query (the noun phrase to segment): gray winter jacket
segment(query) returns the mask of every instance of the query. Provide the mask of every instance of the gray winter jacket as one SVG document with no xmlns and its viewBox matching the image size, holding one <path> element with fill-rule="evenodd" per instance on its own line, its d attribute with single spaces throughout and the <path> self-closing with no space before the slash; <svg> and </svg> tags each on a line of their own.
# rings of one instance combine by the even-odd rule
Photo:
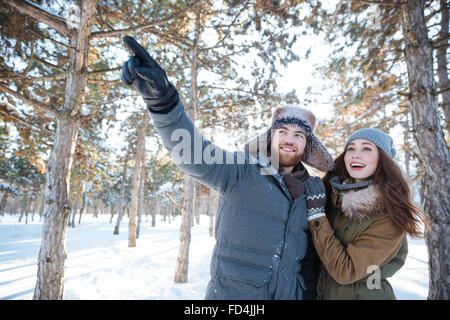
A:
<svg viewBox="0 0 450 320">
<path fill-rule="evenodd" d="M 315 291 L 317 280 L 313 263 L 307 256 L 312 256 L 306 209 L 305 194 L 293 200 L 279 173 L 271 167 L 243 152 L 228 152 L 215 146 L 215 161 L 206 161 L 194 156 L 195 152 L 181 151 L 180 145 L 193 146 L 192 151 L 210 149 L 214 144 L 202 138 L 185 111 L 181 102 L 167 114 L 151 113 L 155 125 L 162 138 L 163 142 L 177 165 L 185 172 L 201 183 L 220 192 L 220 198 L 216 221 L 216 243 L 211 262 L 211 279 L 207 288 L 206 299 L 305 299 L 306 282 L 311 292 Z"/>
</svg>

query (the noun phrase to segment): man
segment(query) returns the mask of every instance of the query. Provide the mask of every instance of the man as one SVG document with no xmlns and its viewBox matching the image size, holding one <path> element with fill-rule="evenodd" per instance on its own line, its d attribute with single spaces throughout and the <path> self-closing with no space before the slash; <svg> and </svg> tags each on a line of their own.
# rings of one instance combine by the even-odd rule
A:
<svg viewBox="0 0 450 320">
<path fill-rule="evenodd" d="M 303 182 L 310 177 L 300 160 L 325 172 L 333 168 L 334 161 L 313 132 L 315 117 L 309 111 L 293 106 L 285 106 L 275 111 L 271 127 L 261 136 L 245 145 L 246 152 L 227 152 L 203 139 L 186 113 L 177 91 L 168 80 L 164 71 L 132 37 L 124 37 L 124 43 L 134 55 L 125 63 L 121 80 L 137 89 L 145 101 L 164 144 L 179 167 L 195 179 L 220 193 L 216 224 L 216 242 L 211 263 L 211 279 L 207 287 L 206 299 L 297 299 L 314 298 L 317 279 L 315 253 L 310 238 Z M 214 161 L 195 158 L 199 153 L 184 149 L 180 156 L 178 146 L 187 142 L 177 140 L 181 136 L 202 155 L 208 148 L 212 150 Z M 275 168 L 278 161 L 281 169 Z"/>
</svg>

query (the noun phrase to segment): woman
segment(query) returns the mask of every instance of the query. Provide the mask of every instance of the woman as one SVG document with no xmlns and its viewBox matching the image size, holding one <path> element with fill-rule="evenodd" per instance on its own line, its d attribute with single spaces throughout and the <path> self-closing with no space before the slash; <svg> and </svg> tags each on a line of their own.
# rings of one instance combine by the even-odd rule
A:
<svg viewBox="0 0 450 320">
<path fill-rule="evenodd" d="M 308 219 L 315 248 L 323 263 L 317 288 L 319 299 L 396 299 L 392 288 L 386 279 L 400 269 L 407 257 L 407 245 L 406 234 L 412 237 L 421 237 L 420 224 L 423 214 L 412 204 L 409 188 L 399 168 L 392 159 L 395 154 L 392 138 L 379 130 L 371 129 L 361 129 L 352 134 L 345 143 L 344 152 L 335 160 L 335 168 L 323 178 L 325 189 L 309 183 L 305 183 L 308 208 Z"/>
</svg>

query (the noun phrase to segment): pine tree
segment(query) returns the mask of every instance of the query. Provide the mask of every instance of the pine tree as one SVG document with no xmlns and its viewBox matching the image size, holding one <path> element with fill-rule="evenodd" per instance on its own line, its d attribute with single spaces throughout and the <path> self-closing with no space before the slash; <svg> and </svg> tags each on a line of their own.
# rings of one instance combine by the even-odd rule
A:
<svg viewBox="0 0 450 320">
<path fill-rule="evenodd" d="M 428 33 L 425 21 L 423 0 L 413 0 L 400 6 L 401 21 L 405 44 L 405 53 L 409 82 L 409 95 L 408 99 L 413 117 L 413 128 L 420 153 L 424 163 L 424 176 L 422 182 L 424 193 L 423 207 L 428 219 L 430 228 L 426 233 L 426 240 L 429 252 L 430 280 L 429 299 L 449 300 L 450 294 L 450 283 L 448 271 L 450 267 L 450 258 L 447 253 L 447 247 L 450 242 L 448 225 L 450 218 L 450 197 L 448 190 L 450 183 L 450 155 L 440 123 L 433 67 L 433 48 Z"/>
</svg>

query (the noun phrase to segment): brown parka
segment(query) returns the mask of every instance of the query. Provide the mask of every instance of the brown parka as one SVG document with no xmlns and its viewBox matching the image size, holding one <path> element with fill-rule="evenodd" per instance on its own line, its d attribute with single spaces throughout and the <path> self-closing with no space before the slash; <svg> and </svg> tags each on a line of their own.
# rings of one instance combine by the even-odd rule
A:
<svg viewBox="0 0 450 320">
<path fill-rule="evenodd" d="M 318 255 L 323 263 L 318 282 L 318 299 L 380 299 L 387 300 L 396 299 L 392 288 L 386 279 L 394 274 L 403 266 L 408 252 L 407 240 L 405 234 L 393 222 L 380 205 L 379 196 L 375 185 L 371 185 L 367 188 L 343 192 L 339 192 L 333 188 L 333 206 L 326 212 L 327 216 L 312 220 L 310 225 L 313 241 Z"/>
</svg>

